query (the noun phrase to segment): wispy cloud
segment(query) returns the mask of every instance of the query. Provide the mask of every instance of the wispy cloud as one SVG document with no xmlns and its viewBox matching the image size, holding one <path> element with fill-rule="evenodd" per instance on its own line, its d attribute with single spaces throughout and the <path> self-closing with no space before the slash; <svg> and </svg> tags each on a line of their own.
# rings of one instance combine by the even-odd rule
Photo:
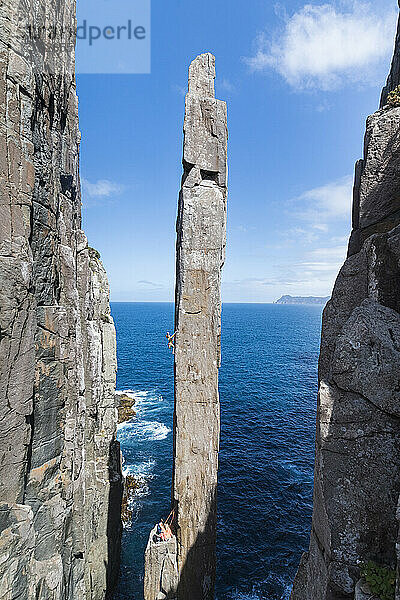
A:
<svg viewBox="0 0 400 600">
<path fill-rule="evenodd" d="M 109 198 L 120 194 L 125 190 L 125 186 L 105 179 L 99 180 L 95 182 L 91 182 L 84 178 L 83 177 L 81 181 L 83 194 L 88 196 L 90 198 Z"/>
<path fill-rule="evenodd" d="M 165 287 L 162 284 L 146 280 L 140 280 L 136 283 L 138 283 L 139 287 L 144 288 L 156 290 L 159 290 Z"/>
<path fill-rule="evenodd" d="M 291 245 L 296 247 L 296 251 L 291 253 L 292 260 L 288 260 L 274 264 L 274 273 L 269 277 L 250 284 L 254 287 L 270 286 L 278 295 L 282 293 L 291 293 L 295 295 L 329 295 L 336 277 L 346 257 L 348 236 L 340 233 L 345 233 L 349 230 L 352 181 L 350 176 L 307 191 L 293 201 L 291 213 L 292 217 L 303 220 L 303 225 L 297 225 L 284 233 Z M 340 234 L 332 235 L 328 234 L 332 229 Z"/>
<path fill-rule="evenodd" d="M 294 203 L 297 216 L 312 223 L 313 228 L 322 231 L 327 231 L 327 225 L 325 224 L 337 219 L 350 221 L 353 179 L 350 175 L 326 184 L 312 189 L 305 192 L 295 199 Z"/>
<path fill-rule="evenodd" d="M 250 275 L 241 279 L 224 280 L 224 294 L 232 301 L 239 300 L 245 297 L 253 301 L 263 301 L 277 298 L 286 293 L 293 295 L 329 296 L 336 277 L 346 258 L 348 235 L 350 227 L 350 214 L 352 194 L 352 176 L 347 176 L 308 190 L 288 202 L 286 213 L 289 226 L 272 237 L 270 246 L 264 248 L 252 263 L 262 266 L 253 267 Z"/>
<path fill-rule="evenodd" d="M 257 228 L 255 226 L 246 224 L 245 226 L 244 224 L 232 225 L 228 224 L 230 234 L 231 233 L 240 233 L 245 234 L 250 232 L 254 232 Z"/>
<path fill-rule="evenodd" d="M 285 293 L 289 293 L 293 295 L 319 295 L 324 296 L 330 294 L 337 273 L 341 265 L 328 262 L 317 262 L 301 262 L 293 264 L 289 264 L 275 265 L 276 273 L 264 278 L 247 278 L 230 281 L 224 281 L 223 286 L 228 293 L 243 291 L 249 293 L 250 297 L 256 297 L 261 301 L 272 294 L 278 297 Z"/>
<path fill-rule="evenodd" d="M 226 78 L 223 78 L 219 83 L 217 79 L 217 82 L 218 90 L 225 92 L 229 94 L 235 92 L 236 90 L 235 86 L 231 81 Z"/>
<path fill-rule="evenodd" d="M 320 224 L 308 223 L 304 226 L 295 226 L 281 232 L 281 236 L 285 241 L 285 245 L 292 244 L 305 246 L 309 246 L 320 239 L 322 233 L 326 233 L 328 230 L 328 226 L 322 223 Z"/>
<path fill-rule="evenodd" d="M 397 12 L 394 7 L 384 10 L 379 3 L 371 3 L 354 0 L 341 3 L 342 9 L 335 3 L 327 3 L 320 5 L 307 4 L 292 16 L 284 18 L 282 31 L 269 35 L 262 33 L 257 37 L 255 55 L 244 59 L 252 71 L 275 70 L 295 89 L 315 88 L 329 90 L 339 87 L 346 81 L 354 82 L 356 80 L 373 82 L 377 64 L 392 52 Z"/>
<path fill-rule="evenodd" d="M 315 107 L 315 110 L 319 113 L 323 113 L 329 111 L 332 107 L 332 105 L 324 99 Z"/>
<path fill-rule="evenodd" d="M 327 232 L 328 230 L 328 225 L 325 223 L 314 223 L 312 226 L 313 229 L 322 232 Z"/>
<path fill-rule="evenodd" d="M 177 84 L 174 84 L 171 86 L 173 91 L 177 93 L 181 96 L 185 96 L 187 92 L 187 87 L 182 86 Z"/>
<path fill-rule="evenodd" d="M 304 277 L 304 274 L 308 278 L 318 274 L 319 279 L 328 279 L 330 282 L 335 277 L 344 261 L 346 256 L 347 247 L 345 243 L 339 246 L 317 248 L 305 254 L 304 261 L 295 265 L 296 270 Z"/>
<path fill-rule="evenodd" d="M 314 257 L 321 259 L 327 259 L 342 262 L 346 252 L 346 244 L 336 246 L 317 248 L 309 252 L 309 256 Z"/>
</svg>

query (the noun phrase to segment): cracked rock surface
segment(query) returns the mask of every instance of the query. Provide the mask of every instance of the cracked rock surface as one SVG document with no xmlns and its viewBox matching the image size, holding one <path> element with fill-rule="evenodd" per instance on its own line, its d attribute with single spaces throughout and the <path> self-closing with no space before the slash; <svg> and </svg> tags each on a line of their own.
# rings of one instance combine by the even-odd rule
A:
<svg viewBox="0 0 400 600">
<path fill-rule="evenodd" d="M 220 427 L 220 412 L 218 388 L 218 371 L 220 363 L 221 314 L 221 270 L 225 259 L 227 192 L 227 112 L 225 102 L 215 99 L 214 87 L 215 71 L 215 57 L 207 52 L 197 57 L 189 66 L 189 84 L 185 106 L 183 162 L 184 171 L 179 199 L 177 224 L 175 326 L 175 381 L 173 499 L 176 563 L 179 578 L 177 583 L 174 569 L 166 571 L 164 553 L 153 543 L 151 534 L 145 557 L 145 600 L 156 600 L 175 597 L 179 600 L 212 600 L 214 596 L 216 561 L 215 555 L 216 533 L 216 496 Z"/>
<path fill-rule="evenodd" d="M 0 13 L 0 401 L 0 600 L 72 600 L 103 599 L 109 594 L 118 571 L 121 481 L 119 447 L 114 437 L 117 419 L 114 398 L 116 366 L 115 331 L 109 308 L 107 277 L 97 253 L 89 247 L 81 228 L 81 203 L 79 177 L 79 132 L 74 70 L 74 50 L 71 44 L 55 48 L 49 37 L 42 42 L 22 38 L 29 19 L 74 31 L 76 3 L 45 0 L 3 0 Z"/>
<path fill-rule="evenodd" d="M 227 192 L 227 111 L 225 102 L 214 99 L 215 57 L 208 53 L 198 56 L 191 64 L 189 70 L 189 84 L 185 107 L 183 160 L 184 172 L 178 208 L 175 325 L 176 329 L 173 500 L 176 512 L 178 551 L 177 560 L 180 580 L 177 595 L 178 600 L 210 600 L 214 597 L 215 575 L 216 513 L 216 496 L 220 426 L 220 412 L 218 388 L 218 370 L 220 363 L 221 314 L 221 270 L 225 260 Z"/>
<path fill-rule="evenodd" d="M 348 257 L 337 278 L 331 299 L 324 310 L 319 368 L 319 385 L 313 518 L 309 550 L 303 557 L 294 583 L 291 600 L 340 600 L 371 597 L 364 592 L 360 583 L 360 562 L 371 560 L 392 567 L 399 563 L 400 556 L 396 550 L 399 524 L 396 517 L 400 488 L 400 108 L 386 106 L 385 101 L 388 93 L 400 83 L 399 57 L 400 37 L 398 33 L 391 73 L 383 92 L 381 109 L 368 118 L 363 159 L 356 163 L 353 206 L 353 228 L 349 244 Z M 399 582 L 395 599 L 400 600 Z"/>
</svg>

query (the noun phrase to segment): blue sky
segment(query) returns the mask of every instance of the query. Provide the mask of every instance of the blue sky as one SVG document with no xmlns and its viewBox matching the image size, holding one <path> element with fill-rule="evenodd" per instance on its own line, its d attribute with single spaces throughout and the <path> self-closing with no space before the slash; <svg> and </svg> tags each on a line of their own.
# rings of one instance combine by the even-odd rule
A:
<svg viewBox="0 0 400 600">
<path fill-rule="evenodd" d="M 228 103 L 229 135 L 229 181 L 227 257 L 223 277 L 223 301 L 228 302 L 271 302 L 283 294 L 302 295 L 328 295 L 344 255 L 350 227 L 351 189 L 354 163 L 362 154 L 365 117 L 378 108 L 380 91 L 388 72 L 396 25 L 397 4 L 395 0 L 316 2 L 250 0 L 247 4 L 237 0 L 171 1 L 153 0 L 151 15 L 151 74 L 142 75 L 77 75 L 81 132 L 81 167 L 84 227 L 90 244 L 99 250 L 109 276 L 112 301 L 173 301 L 174 280 L 175 221 L 181 174 L 182 128 L 188 63 L 198 54 L 209 50 L 216 55 L 216 95 Z"/>
</svg>

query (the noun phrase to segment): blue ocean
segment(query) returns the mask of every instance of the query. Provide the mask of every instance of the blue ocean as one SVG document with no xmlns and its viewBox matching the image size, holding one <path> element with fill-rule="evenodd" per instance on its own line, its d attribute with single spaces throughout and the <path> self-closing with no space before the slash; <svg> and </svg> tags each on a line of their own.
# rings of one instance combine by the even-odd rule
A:
<svg viewBox="0 0 400 600">
<path fill-rule="evenodd" d="M 316 415 L 317 366 L 322 308 L 317 306 L 303 306 L 260 304 L 224 304 L 222 322 L 222 364 L 220 372 L 220 391 L 222 426 L 218 497 L 218 571 L 216 597 L 220 600 L 283 600 L 289 597 L 291 584 L 302 552 L 306 550 L 311 521 L 315 423 Z M 135 475 L 139 484 L 132 501 L 133 518 L 131 525 L 124 528 L 121 577 L 115 600 L 143 600 L 143 558 L 149 532 L 156 521 L 169 513 L 172 460 L 173 357 L 166 344 L 165 333 L 173 330 L 173 305 L 166 303 L 112 303 L 112 313 L 116 323 L 118 346 L 118 389 L 126 391 L 136 399 L 137 417 L 119 427 L 118 435 L 122 448 L 125 472 Z"/>
</svg>

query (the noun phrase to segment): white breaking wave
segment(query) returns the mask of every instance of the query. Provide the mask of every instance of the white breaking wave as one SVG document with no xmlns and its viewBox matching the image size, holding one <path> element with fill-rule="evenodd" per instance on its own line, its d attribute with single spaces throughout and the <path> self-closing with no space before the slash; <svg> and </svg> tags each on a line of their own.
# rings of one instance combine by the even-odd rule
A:
<svg viewBox="0 0 400 600">
<path fill-rule="evenodd" d="M 137 400 L 135 399 L 139 396 L 140 392 L 136 392 L 133 390 L 116 390 L 115 394 L 120 396 L 123 395 L 127 396 L 132 399 Z"/>
<path fill-rule="evenodd" d="M 135 400 L 135 409 L 137 413 L 146 412 L 152 412 L 156 411 L 160 408 L 160 404 L 164 401 L 162 395 L 157 395 L 148 391 L 142 391 L 131 389 L 122 390 L 116 391 L 116 395 L 125 395 Z"/>
<path fill-rule="evenodd" d="M 136 503 L 138 498 L 142 498 L 149 495 L 150 491 L 149 490 L 148 482 L 154 478 L 154 468 L 156 464 L 155 460 L 149 460 L 141 463 L 126 465 L 124 460 L 122 471 L 124 476 L 130 475 L 134 477 L 137 485 L 132 496 L 129 500 L 129 505 L 130 509 L 137 513 L 140 511 L 140 504 Z"/>
<path fill-rule="evenodd" d="M 136 478 L 141 478 L 152 479 L 153 475 L 154 468 L 156 463 L 155 460 L 150 460 L 137 464 L 123 465 L 123 476 L 132 475 Z"/>
<path fill-rule="evenodd" d="M 232 597 L 232 600 L 270 600 L 265 598 L 265 596 L 259 593 L 254 591 L 249 593 L 245 593 L 236 591 Z M 277 580 L 284 585 L 284 590 L 282 593 L 280 600 L 289 600 L 290 595 L 291 591 L 291 586 L 286 585 L 281 577 L 277 576 L 272 576 L 272 580 L 273 579 Z"/>
<path fill-rule="evenodd" d="M 122 394 L 126 395 L 134 400 L 139 403 L 149 398 L 151 392 L 147 391 L 142 391 L 131 389 L 125 389 L 127 390 L 117 391 L 116 393 L 121 395 Z"/>
<path fill-rule="evenodd" d="M 163 423 L 155 421 L 141 421 L 137 419 L 125 422 L 119 425 L 118 426 L 118 440 L 122 442 L 130 440 L 133 441 L 157 441 L 164 440 L 172 430 Z"/>
<path fill-rule="evenodd" d="M 248 593 L 236 592 L 234 596 L 233 595 L 233 600 L 263 600 L 263 596 L 262 596 L 257 593 Z"/>
<path fill-rule="evenodd" d="M 141 434 L 145 436 L 150 440 L 162 440 L 166 438 L 171 431 L 165 424 L 157 422 L 145 422 L 147 421 L 141 423 Z"/>
<path fill-rule="evenodd" d="M 152 413 L 157 411 L 159 403 L 164 401 L 161 395 L 156 396 L 148 391 L 139 391 L 131 389 L 120 390 L 115 393 L 118 395 L 125 395 L 135 400 L 134 408 L 136 415 L 129 420 L 118 425 L 118 438 L 120 442 L 137 441 L 160 441 L 165 439 L 171 431 L 164 423 L 157 421 L 152 421 L 142 420 L 142 415 L 146 413 Z"/>
<path fill-rule="evenodd" d="M 152 446 L 149 442 L 165 440 L 172 430 L 156 418 L 164 418 L 163 406 L 161 404 L 163 400 L 162 396 L 150 391 L 140 391 L 132 389 L 125 390 L 117 391 L 117 395 L 125 395 L 135 401 L 134 406 L 135 415 L 129 420 L 119 424 L 117 428 L 117 437 L 120 443 L 123 456 L 122 469 L 123 475 L 134 477 L 136 484 L 128 499 L 128 506 L 132 514 L 132 524 L 138 520 L 143 507 L 143 499 L 150 494 L 150 482 L 155 477 L 156 465 L 156 460 L 152 458 Z M 142 443 L 147 443 L 146 449 L 147 461 L 132 462 Z M 131 527 L 130 523 L 124 523 L 124 527 Z M 139 453 L 143 452 L 143 446 Z"/>
</svg>

